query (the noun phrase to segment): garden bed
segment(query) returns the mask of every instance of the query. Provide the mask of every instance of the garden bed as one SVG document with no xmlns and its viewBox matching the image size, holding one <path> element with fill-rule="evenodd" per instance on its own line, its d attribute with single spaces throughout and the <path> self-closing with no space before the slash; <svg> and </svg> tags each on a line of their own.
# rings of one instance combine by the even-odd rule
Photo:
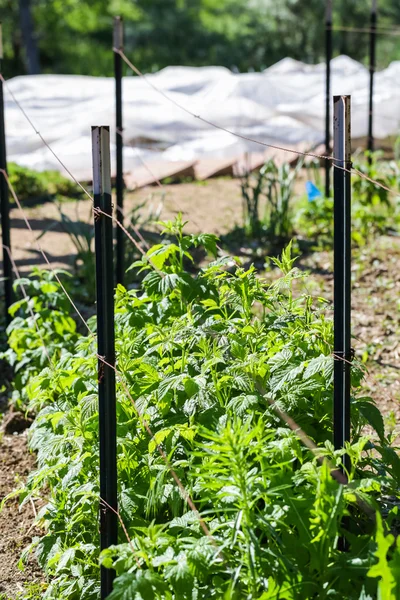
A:
<svg viewBox="0 0 400 600">
<path fill-rule="evenodd" d="M 363 386 L 365 396 L 370 395 L 377 400 L 386 421 L 387 430 L 390 432 L 395 429 L 396 423 L 396 417 L 398 410 L 399 384 L 397 380 L 397 363 L 398 359 L 397 342 L 399 331 L 398 304 L 397 298 L 399 297 L 400 285 L 400 279 L 397 274 L 397 266 L 400 255 L 400 246 L 398 238 L 394 237 L 382 237 L 375 239 L 373 243 L 367 244 L 359 248 L 354 251 L 353 270 L 353 328 L 355 353 L 357 358 L 369 368 L 369 373 L 368 373 Z M 309 361 L 319 363 L 321 357 L 324 359 L 321 364 L 325 364 L 324 360 L 329 357 L 329 346 L 324 346 L 331 343 L 331 329 L 328 328 L 325 332 L 326 338 L 322 338 L 323 345 L 318 347 L 319 342 L 318 339 L 313 339 L 311 353 L 307 354 L 310 348 L 307 348 L 310 333 L 308 330 L 309 324 L 306 310 L 303 315 L 303 309 L 299 303 L 299 314 L 295 308 L 291 308 L 292 303 L 289 299 L 289 308 L 283 308 L 284 304 L 288 300 L 282 295 L 282 308 L 283 312 L 280 318 L 278 317 L 280 309 L 279 306 L 272 308 L 273 304 L 275 303 L 276 299 L 273 293 L 269 296 L 271 292 L 263 289 L 256 292 L 258 284 L 254 283 L 251 274 L 246 274 L 246 279 L 247 283 L 253 291 L 255 299 L 259 293 L 264 298 L 265 306 L 268 306 L 268 310 L 273 310 L 270 316 L 272 319 L 271 323 L 274 324 L 274 319 L 277 319 L 276 331 L 280 331 L 278 337 L 283 334 L 283 336 L 277 347 L 281 344 L 291 344 L 290 337 L 285 341 L 286 332 L 286 325 L 289 332 L 291 327 L 290 323 L 297 319 L 296 314 L 298 314 L 300 329 L 296 331 L 296 328 L 292 329 L 293 335 L 298 335 L 304 326 L 304 337 L 301 337 L 303 334 L 300 335 L 298 348 L 300 356 L 307 349 L 306 353 L 304 354 L 305 360 L 296 355 L 297 350 L 287 359 L 293 361 L 292 367 L 296 373 L 295 378 L 300 374 L 299 384 L 301 380 L 301 373 L 309 374 L 304 378 L 313 377 L 319 374 L 314 384 L 318 383 L 317 387 L 320 391 L 317 394 L 325 395 L 331 383 L 327 383 L 330 379 L 324 371 L 324 367 L 316 367 L 317 370 L 311 372 L 308 368 Z M 312 275 L 305 281 L 298 279 L 298 275 L 296 274 L 293 281 L 295 296 L 305 292 L 311 294 L 314 298 L 321 297 L 327 298 L 328 302 L 328 306 L 325 310 L 328 317 L 330 316 L 329 302 L 332 296 L 332 269 L 331 271 L 332 256 L 330 252 L 326 251 L 317 251 L 299 258 L 296 264 L 300 271 L 305 270 L 310 271 Z M 69 420 L 76 422 L 76 418 L 85 420 L 90 425 L 85 425 L 88 435 L 92 438 L 96 436 L 96 426 L 93 430 L 93 422 L 90 420 L 93 416 L 93 412 L 92 401 L 89 394 L 88 399 L 90 402 L 85 406 L 85 396 L 79 396 L 82 393 L 86 394 L 88 390 L 93 390 L 95 386 L 95 380 L 91 371 L 81 371 L 77 362 L 77 373 L 80 373 L 78 379 L 79 382 L 72 396 L 75 392 L 81 399 L 79 407 L 68 406 L 69 401 L 67 394 L 65 397 L 64 406 L 61 410 L 60 417 L 57 416 L 54 427 L 54 432 L 50 432 L 53 425 L 49 425 L 53 422 L 45 416 L 43 432 L 48 438 L 49 444 L 52 444 L 52 439 L 57 437 L 56 432 L 59 423 L 63 425 L 59 428 L 60 434 L 66 428 L 66 435 L 71 436 L 72 431 L 67 424 Z M 165 377 L 168 382 L 170 378 L 171 390 L 174 390 L 171 397 L 167 394 L 171 393 L 164 387 L 162 399 L 168 398 L 168 402 L 178 402 L 179 398 L 184 398 L 185 394 L 189 396 L 185 403 L 185 407 L 189 414 L 192 409 L 189 406 L 192 396 L 196 396 L 199 392 L 199 385 L 204 385 L 201 378 L 197 381 L 195 375 L 185 375 L 186 379 L 179 379 L 178 375 L 170 375 L 175 371 L 175 367 L 172 362 L 170 367 L 173 371 L 168 371 L 168 368 L 164 373 L 165 363 L 161 364 L 156 368 L 161 369 L 160 374 L 157 374 L 157 385 L 160 385 L 160 395 L 161 393 L 161 383 Z M 232 323 L 236 320 L 239 328 L 237 334 L 239 339 L 243 335 L 244 345 L 242 350 L 241 345 L 232 337 L 232 346 L 230 349 L 225 338 L 221 338 L 221 345 L 224 349 L 224 361 L 221 362 L 227 361 L 227 373 L 229 373 L 229 359 L 227 360 L 230 351 L 232 360 L 239 360 L 237 366 L 239 370 L 245 367 L 246 361 L 244 360 L 246 352 L 245 345 L 249 343 L 249 348 L 255 342 L 259 343 L 258 336 L 255 336 L 253 342 L 248 338 L 249 332 L 248 330 L 252 328 L 251 322 L 251 318 L 250 304 L 247 304 L 247 300 L 242 299 L 248 308 L 243 308 L 243 313 L 239 320 L 237 316 L 235 316 L 235 308 L 230 307 Z M 140 354 L 137 359 L 139 371 L 133 370 L 132 374 L 135 387 L 135 393 L 147 395 L 147 389 L 150 389 L 156 380 L 150 383 L 151 377 L 155 377 L 155 372 L 154 367 L 157 363 L 156 359 L 157 355 L 156 352 L 148 364 L 148 368 L 143 370 L 138 380 L 136 381 L 140 368 L 141 361 Z M 173 286 L 169 291 L 161 293 L 160 288 L 157 292 L 157 269 L 164 269 L 164 259 L 162 257 L 163 250 L 159 249 L 152 260 L 156 260 L 158 265 L 153 278 L 148 280 L 148 292 L 152 295 L 153 301 L 159 302 L 163 298 L 163 294 L 165 294 L 164 298 L 167 302 L 166 307 L 170 301 L 172 306 L 176 300 L 173 291 Z M 257 252 L 257 248 L 252 243 L 244 247 L 239 247 L 239 253 L 241 254 L 245 264 L 245 268 L 249 266 L 254 261 L 260 270 L 260 275 L 264 278 L 265 276 L 272 281 L 275 279 L 277 272 L 274 270 L 263 273 L 263 263 L 266 257 L 261 253 Z M 78 570 L 80 558 L 78 558 L 79 550 L 81 542 L 80 541 L 75 550 L 70 553 L 63 558 L 57 558 L 63 565 L 59 575 L 60 583 L 65 594 L 67 594 L 68 581 L 67 572 L 63 575 L 64 571 L 68 568 L 69 562 L 74 560 L 75 552 L 77 553 L 78 566 L 76 567 Z M 197 300 L 198 306 L 196 310 L 200 310 L 199 315 L 205 306 L 209 306 L 211 311 L 210 316 L 214 316 L 214 311 L 217 315 L 220 309 L 217 304 L 213 304 L 214 300 L 211 300 L 217 292 L 208 281 L 206 287 L 210 285 L 208 292 L 210 296 L 205 298 L 208 304 L 204 304 L 203 308 L 201 308 L 203 302 L 205 302 L 204 298 L 200 294 Z M 46 251 L 54 254 L 55 249 L 60 250 L 60 244 L 57 243 L 56 235 L 66 235 L 59 231 L 53 231 L 44 236 L 42 240 L 42 245 Z M 167 271 L 164 276 L 169 285 L 175 285 L 179 286 L 181 284 L 173 282 L 179 282 L 179 273 L 183 266 L 181 262 L 180 266 L 177 257 L 177 261 L 171 272 L 168 270 L 173 267 L 167 267 Z M 47 402 L 46 398 L 46 394 L 43 395 L 45 389 L 52 385 L 45 375 L 42 382 L 42 387 L 38 388 L 39 394 L 37 408 L 45 406 Z M 312 435 L 322 436 L 321 440 L 324 440 L 324 433 L 319 431 L 315 424 L 318 423 L 318 417 L 310 413 L 308 416 L 311 421 L 305 421 L 307 426 L 314 421 L 314 425 L 311 425 Z M 193 196 L 191 197 L 187 189 L 186 194 L 187 202 L 193 201 L 195 206 L 199 207 L 198 191 L 202 189 L 201 186 L 195 185 L 191 189 Z M 182 447 L 186 448 L 185 453 L 191 445 L 192 437 L 186 437 L 181 431 L 185 431 L 186 424 L 181 424 L 176 431 L 182 436 Z M 255 392 L 259 396 L 242 396 L 253 403 L 256 408 L 260 409 L 260 402 L 264 397 L 263 393 L 260 395 L 259 391 L 253 389 L 253 395 Z M 126 315 L 124 315 L 125 309 L 129 310 L 129 306 L 132 299 L 127 296 L 124 297 L 128 304 L 124 307 L 124 302 L 121 302 L 121 292 L 120 290 L 119 319 L 126 319 Z M 133 326 L 132 333 L 132 339 L 135 339 L 135 336 L 141 337 L 141 330 L 135 329 L 136 325 L 134 324 L 137 317 L 135 309 L 129 321 L 129 326 Z M 126 496 L 127 505 L 122 507 L 125 519 L 129 522 L 130 518 L 130 511 L 132 506 L 133 498 Z M 143 319 L 145 324 L 146 322 L 150 332 L 154 327 L 154 323 L 150 324 L 155 315 L 153 315 L 148 322 L 144 304 L 140 310 L 141 315 L 138 320 Z M 129 418 L 127 422 L 131 423 L 137 417 L 131 412 L 132 408 L 128 408 L 129 402 L 127 406 L 123 406 L 123 418 Z M 218 220 L 214 216 L 214 228 L 209 228 L 220 233 L 224 233 L 224 224 L 226 228 L 227 219 L 222 218 L 220 226 L 216 228 L 215 224 Z M 196 214 L 196 210 L 191 210 L 189 204 L 186 211 L 190 215 L 194 214 L 194 224 L 190 227 L 198 229 L 198 223 L 195 223 L 202 217 Z M 65 475 L 64 466 L 60 465 L 60 469 L 61 477 L 63 477 L 63 487 L 64 482 L 67 490 L 71 480 Z M 77 463 L 76 468 L 80 478 L 83 475 L 87 466 L 83 467 L 83 463 Z M 185 299 L 178 308 L 178 304 L 174 305 L 177 319 L 185 303 L 189 299 Z M 273 374 L 277 364 L 274 366 L 273 353 L 270 357 L 272 362 L 267 367 L 268 360 L 266 364 L 267 372 L 269 368 Z M 167 205 L 167 199 L 165 203 L 163 218 L 170 216 L 167 212 L 173 210 L 170 205 Z M 266 360 L 263 354 L 263 347 L 258 348 L 253 351 L 257 353 L 261 361 Z M 322 321 L 319 321 L 318 310 L 315 314 L 317 331 L 322 327 Z M 39 448 L 39 456 L 40 454 L 40 444 L 38 447 L 38 435 L 40 435 L 41 425 L 36 428 L 36 447 Z M 223 209 L 228 211 L 228 205 L 221 206 L 221 202 L 214 205 L 218 211 Z M 245 319 L 244 326 L 246 322 L 246 319 L 250 319 L 247 324 L 243 329 L 243 333 L 240 333 L 241 321 L 242 317 Z M 40 213 L 36 212 L 36 216 L 32 213 L 29 218 L 36 218 L 38 221 L 38 230 L 40 231 L 39 223 L 40 221 Z M 194 353 L 189 371 L 196 365 L 197 370 L 197 359 L 195 359 L 196 354 Z M 57 480 L 53 475 L 49 475 L 51 483 L 50 487 L 57 485 Z M 218 184 L 222 189 L 225 183 L 230 186 L 235 182 L 225 182 L 225 180 L 219 180 Z M 89 579 L 89 585 L 93 587 L 96 579 L 93 572 Z M 234 294 L 238 293 L 234 281 L 234 276 L 231 282 L 231 293 L 235 290 Z M 276 389 L 280 389 L 279 376 L 273 375 L 272 378 L 278 386 Z M 148 441 L 144 439 L 139 442 L 142 446 L 142 450 L 146 450 Z M 321 405 L 321 410 L 325 411 L 326 407 L 326 401 L 328 401 L 329 393 Z M 19 592 L 20 581 L 16 581 L 14 586 L 18 588 L 12 591 L 15 594 Z M 218 319 L 215 323 L 215 337 L 219 336 Z M 46 466 L 46 457 L 43 451 L 40 460 L 42 464 Z M 265 337 L 266 348 L 270 348 L 271 338 Z M 189 280 L 184 278 L 182 282 L 183 287 L 180 292 L 184 295 L 185 283 Z M 124 550 L 122 550 L 121 558 L 122 564 L 124 560 L 130 561 L 124 554 Z M 209 211 L 208 218 L 213 218 L 212 210 L 212 206 L 208 205 Z M 207 327 L 199 337 L 199 340 L 205 332 L 205 339 L 209 335 Z M 155 410 L 155 406 L 151 404 L 154 399 L 149 396 L 150 408 Z M 193 289 L 194 297 L 200 292 L 195 285 Z M 178 277 L 176 280 L 171 274 L 174 273 L 174 268 L 177 269 Z M 208 495 L 209 491 L 212 497 L 212 491 L 205 488 L 201 491 Z M 107 566 L 111 566 L 111 555 L 106 559 Z M 173 501 L 177 506 L 181 501 L 177 496 Z M 56 398 L 58 394 L 55 387 L 53 391 L 49 392 L 50 396 L 54 393 Z M 163 442 L 169 438 L 170 434 L 165 437 L 163 432 L 163 437 L 159 439 Z M 221 309 L 221 314 L 220 318 L 229 319 Z M 61 253 L 58 257 L 64 259 L 67 267 L 69 263 Z M 276 288 L 277 299 L 281 295 L 280 288 Z M 33 513 L 35 509 L 31 504 L 27 503 L 25 509 L 31 507 Z M 204 219 L 200 221 L 203 226 L 201 229 L 204 231 L 206 226 Z M 58 460 L 57 455 L 58 450 L 56 444 L 54 457 Z M 183 324 L 187 316 L 183 313 L 181 316 Z M 228 328 L 225 333 L 232 336 L 232 331 Z M 285 378 L 288 373 L 284 369 L 281 374 Z M 68 510 L 72 511 L 70 518 L 74 519 L 74 512 L 70 507 Z M 215 378 L 206 385 L 215 385 Z M 87 522 L 90 523 L 89 529 L 93 526 L 93 518 Z M 235 402 L 237 390 L 230 401 Z M 210 189 L 208 189 L 205 197 L 210 198 Z M 167 506 L 162 510 L 167 510 L 168 500 L 162 500 Z M 24 259 L 21 255 L 17 260 L 23 263 Z M 293 484 L 289 478 L 286 483 L 290 486 Z M 203 325 L 197 325 L 199 328 L 199 334 L 202 330 Z M 279 355 L 279 350 L 270 349 L 272 353 L 277 352 Z M 93 480 L 93 474 L 89 474 L 89 481 Z M 285 315 L 282 321 L 281 317 L 286 314 L 285 311 L 287 311 L 288 322 Z M 160 510 L 154 506 L 150 509 L 156 511 Z M 186 352 L 191 352 L 188 347 L 183 354 L 184 357 Z M 176 186 L 171 186 L 171 191 L 175 191 Z M 120 341 L 122 344 L 123 338 L 120 331 Z M 5 443 L 8 443 L 8 437 L 4 436 Z M 223 405 L 223 394 L 219 400 Z M 183 470 L 181 475 L 186 477 L 186 472 Z M 300 460 L 306 459 L 301 452 L 301 456 Z M 224 585 L 224 581 L 220 580 L 219 585 Z M 138 352 L 138 347 L 134 347 L 134 352 Z M 323 383 L 320 379 L 320 377 L 326 378 Z M 223 297 L 223 292 L 221 291 L 220 302 Z M 269 335 L 267 327 L 264 334 Z M 218 375 L 218 371 L 216 370 L 213 377 Z M 170 316 L 166 321 L 170 325 Z M 86 387 L 88 381 L 92 380 L 88 387 Z M 238 409 L 243 410 L 239 404 L 237 404 Z M 318 577 L 322 577 L 322 573 L 318 572 Z M 357 395 L 359 396 L 362 390 L 358 390 Z M 137 583 L 132 578 L 132 585 Z M 303 418 L 301 412 L 297 417 Z M 120 425 L 124 431 L 125 424 Z M 193 576 L 187 574 L 188 580 Z M 314 315 L 313 317 L 310 312 L 310 318 L 314 320 Z M 172 255 L 168 252 L 166 256 L 170 257 Z M 90 215 L 90 206 L 86 206 L 89 208 L 88 214 Z M 68 416 L 68 410 L 73 412 Z M 329 425 L 326 433 L 329 435 Z M 238 559 L 232 555 L 232 560 Z M 12 593 L 7 588 L 6 593 Z M 317 305 L 322 301 L 316 300 Z M 11 461 L 15 460 L 15 457 L 11 457 Z M 238 216 L 238 211 L 236 210 L 235 215 Z M 121 402 L 123 394 L 119 397 Z M 136 201 L 138 201 L 138 196 L 135 196 Z M 285 359 L 280 367 L 285 364 Z M 204 204 L 200 207 L 204 210 Z M 60 395 L 63 396 L 64 392 L 63 390 Z M 82 443 L 86 443 L 84 440 L 82 437 Z M 179 576 L 174 574 L 175 579 Z M 117 598 L 118 596 L 114 594 L 113 597 Z M 227 378 L 232 377 L 230 373 Z M 150 456 L 153 452 L 149 450 Z M 174 580 L 177 586 L 179 587 L 178 583 Z M 330 415 L 327 417 L 330 422 Z M 67 493 L 66 498 L 70 499 Z M 184 208 L 181 204 L 179 208 Z M 232 227 L 230 222 L 228 227 Z M 20 252 L 24 249 L 20 247 Z M 265 298 L 262 294 L 267 294 Z M 243 364 L 239 361 L 243 359 Z M 191 424 L 196 422 L 191 420 Z M 132 445 L 132 450 L 136 443 Z M 12 504 L 7 505 L 12 508 Z M 54 520 L 54 516 L 49 520 Z M 212 281 L 211 272 L 209 273 Z M 42 395 L 42 401 L 40 398 L 41 393 Z M 153 462 L 154 457 L 150 458 Z M 42 209 L 33 209 L 37 211 Z M 240 278 L 241 275 L 235 275 Z M 69 305 L 66 310 L 69 311 Z M 378 431 L 380 426 L 378 422 Z M 48 430 L 46 434 L 46 428 L 47 426 Z M 271 423 L 274 422 L 272 417 Z M 126 432 L 130 431 L 129 427 Z M 48 289 L 45 293 L 49 293 Z M 282 357 L 278 360 L 282 361 Z M 327 426 L 325 419 L 325 427 Z M 274 426 L 278 426 L 276 422 Z M 240 437 L 239 432 L 236 433 Z M 182 458 L 185 456 L 183 452 Z M 74 473 L 73 477 L 77 477 Z M 189 485 L 193 485 L 192 481 Z M 257 585 L 261 585 L 260 581 Z M 279 311 L 274 313 L 274 310 Z M 322 352 L 322 355 L 317 353 Z M 149 381 L 146 383 L 146 378 Z M 124 402 L 127 400 L 124 397 Z M 319 402 L 322 402 L 320 397 Z M 322 408 L 325 403 L 325 408 Z M 74 411 L 77 407 L 77 412 Z M 48 420 L 48 425 L 45 424 Z M 214 440 L 215 444 L 218 441 Z M 85 473 L 84 477 L 88 476 Z M 89 499 L 90 491 L 87 500 Z M 231 500 L 226 501 L 231 503 Z M 63 377 L 66 375 L 59 375 Z M 355 376 L 357 380 L 358 375 Z M 120 388 L 120 395 L 122 390 Z M 231 406 L 229 402 L 228 407 Z M 31 518 L 34 517 L 32 513 Z M 318 369 L 322 369 L 320 372 Z M 292 380 L 288 379 L 288 382 Z M 239 390 L 241 384 L 239 384 Z M 311 400 L 312 397 L 307 400 Z M 191 460 L 195 460 L 193 457 Z M 91 593 L 94 593 L 92 589 Z M 284 324 L 286 321 L 287 325 Z M 241 414 L 244 415 L 243 411 Z M 36 397 L 34 403 L 36 402 Z M 84 544 L 82 548 L 86 545 Z M 183 387 L 184 380 L 185 382 Z"/>
</svg>

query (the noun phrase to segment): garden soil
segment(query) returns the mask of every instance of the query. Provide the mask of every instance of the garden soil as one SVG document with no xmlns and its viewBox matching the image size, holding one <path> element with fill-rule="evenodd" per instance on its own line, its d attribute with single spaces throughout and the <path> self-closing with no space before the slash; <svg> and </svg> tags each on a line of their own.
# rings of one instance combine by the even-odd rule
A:
<svg viewBox="0 0 400 600">
<path fill-rule="evenodd" d="M 19 510 L 18 498 L 13 498 L 6 503 L 0 514 L 0 597 L 9 600 L 14 600 L 29 585 L 37 587 L 42 585 L 43 575 L 33 555 L 29 559 L 23 571 L 17 567 L 22 551 L 32 540 L 33 536 L 39 534 L 33 525 L 36 509 L 30 502 Z M 0 502 L 10 493 L 20 486 L 35 465 L 35 457 L 27 450 L 27 430 L 23 432 L 10 435 L 3 435 L 0 445 Z"/>
</svg>

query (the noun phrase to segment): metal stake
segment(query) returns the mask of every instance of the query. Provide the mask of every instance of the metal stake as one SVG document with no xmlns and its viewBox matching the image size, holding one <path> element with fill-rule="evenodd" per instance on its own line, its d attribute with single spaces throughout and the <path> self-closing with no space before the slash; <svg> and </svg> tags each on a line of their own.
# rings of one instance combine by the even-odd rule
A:
<svg viewBox="0 0 400 600">
<path fill-rule="evenodd" d="M 7 325 L 11 320 L 9 313 L 9 308 L 13 302 L 13 284 L 11 259 L 7 249 L 11 252 L 10 229 L 9 204 L 9 190 L 6 179 L 2 173 L 0 176 L 0 209 L 2 236 L 3 252 L 4 296 L 5 294 L 5 318 Z M 3 83 L 0 79 L 0 169 L 7 171 L 6 145 L 4 109 Z M 0 73 L 2 69 L 3 54 L 2 33 L 2 27 L 0 22 Z"/>
<path fill-rule="evenodd" d="M 111 189 L 110 154 L 110 136 L 109 127 L 92 127 L 93 179 L 95 218 L 96 283 L 97 301 L 97 321 L 98 355 L 103 358 L 98 360 L 99 425 L 100 459 L 100 544 L 102 549 L 118 543 L 118 518 L 116 513 L 117 507 L 117 467 L 116 434 L 116 399 L 115 376 L 114 305 L 113 235 Z M 105 599 L 111 592 L 115 574 L 113 570 L 101 568 L 101 598 Z M 99 208 L 104 214 L 95 211 Z"/>
<path fill-rule="evenodd" d="M 350 379 L 351 345 L 351 177 L 350 173 L 351 165 L 351 121 L 350 114 L 351 96 L 334 96 L 334 248 L 334 407 L 333 423 L 334 435 L 334 445 L 337 450 L 344 447 L 346 442 L 350 441 Z M 343 459 L 343 466 L 347 471 L 350 466 L 349 458 L 346 454 Z"/>
<path fill-rule="evenodd" d="M 114 50 L 123 50 L 123 22 L 121 17 L 118 16 L 114 18 L 114 37 L 113 41 L 114 51 L 115 94 L 116 102 L 116 191 L 117 219 L 123 224 L 123 198 L 124 190 L 123 167 L 123 136 L 122 93 L 122 59 L 120 54 Z M 123 284 L 124 278 L 124 233 L 121 227 L 117 226 L 116 235 L 116 282 Z"/>
<path fill-rule="evenodd" d="M 330 146 L 330 128 L 331 124 L 330 122 L 331 82 L 331 75 L 330 64 L 332 57 L 332 0 L 327 0 L 326 5 L 325 25 L 326 37 L 326 99 L 325 109 L 326 113 L 325 126 L 325 152 L 328 157 L 331 151 Z M 327 199 L 330 195 L 330 160 L 325 160 L 325 195 Z"/>
<path fill-rule="evenodd" d="M 374 77 L 376 66 L 376 37 L 377 15 L 377 0 L 372 0 L 372 4 L 370 20 L 369 68 L 370 72 L 369 91 L 368 139 L 368 148 L 369 152 L 373 152 L 374 148 L 373 127 L 373 99 Z M 370 165 L 373 159 L 369 155 L 368 160 Z"/>
</svg>

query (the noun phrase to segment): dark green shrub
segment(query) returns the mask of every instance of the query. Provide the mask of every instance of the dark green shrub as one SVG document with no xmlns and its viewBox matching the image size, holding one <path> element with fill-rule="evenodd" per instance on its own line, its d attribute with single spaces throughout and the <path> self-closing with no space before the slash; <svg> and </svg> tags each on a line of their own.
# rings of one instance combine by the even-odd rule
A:
<svg viewBox="0 0 400 600">
<path fill-rule="evenodd" d="M 15 163 L 8 163 L 8 170 L 9 177 L 16 194 L 21 201 L 34 200 L 45 200 L 56 196 L 71 197 L 78 197 L 83 194 L 76 183 L 68 179 L 57 171 L 45 171 L 39 172 L 19 165 Z"/>
</svg>

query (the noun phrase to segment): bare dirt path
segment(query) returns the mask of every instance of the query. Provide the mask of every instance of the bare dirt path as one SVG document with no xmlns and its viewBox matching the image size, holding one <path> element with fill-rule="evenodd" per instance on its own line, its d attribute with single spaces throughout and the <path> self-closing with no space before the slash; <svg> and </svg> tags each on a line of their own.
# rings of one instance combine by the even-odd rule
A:
<svg viewBox="0 0 400 600">
<path fill-rule="evenodd" d="M 22 551 L 32 540 L 33 536 L 37 533 L 33 525 L 36 509 L 29 503 L 20 510 L 18 497 L 8 500 L 0 514 L 0 598 L 9 600 L 16 598 L 29 586 L 40 590 L 43 575 L 34 557 L 30 557 L 23 571 L 17 567 Z M 0 502 L 9 494 L 18 488 L 35 466 L 35 457 L 27 450 L 27 437 L 26 432 L 15 435 L 4 435 L 0 443 Z"/>
<path fill-rule="evenodd" d="M 145 220 L 150 214 L 161 210 L 160 217 L 164 221 L 173 218 L 180 212 L 189 223 L 188 228 L 192 231 L 206 231 L 212 233 L 225 233 L 242 221 L 242 205 L 239 180 L 219 178 L 197 183 L 184 183 L 177 185 L 167 185 L 162 188 L 156 187 L 143 188 L 126 196 L 124 210 L 129 216 L 135 208 Z M 60 225 L 61 216 L 56 204 L 47 203 L 31 208 L 23 208 L 36 237 L 46 232 L 39 241 L 54 266 L 63 268 L 72 266 L 76 250 L 69 236 Z M 25 273 L 31 270 L 32 266 L 45 266 L 45 262 L 38 249 L 32 234 L 28 231 L 22 215 L 18 208 L 12 208 L 11 213 L 11 240 L 14 258 L 21 273 Z M 62 212 L 73 222 L 85 221 L 89 229 L 93 219 L 90 199 L 66 202 L 61 205 Z"/>
<path fill-rule="evenodd" d="M 353 250 L 352 281 L 352 324 L 353 346 L 356 352 L 356 357 L 363 362 L 367 370 L 364 386 L 365 394 L 375 399 L 386 419 L 386 424 L 389 429 L 394 428 L 400 434 L 400 273 L 398 265 L 400 264 L 400 238 L 382 236 L 358 250 Z M 301 261 L 305 268 L 309 268 L 312 274 L 307 288 L 314 294 L 318 293 L 328 299 L 332 299 L 333 293 L 332 252 L 320 252 L 309 256 Z"/>
</svg>

